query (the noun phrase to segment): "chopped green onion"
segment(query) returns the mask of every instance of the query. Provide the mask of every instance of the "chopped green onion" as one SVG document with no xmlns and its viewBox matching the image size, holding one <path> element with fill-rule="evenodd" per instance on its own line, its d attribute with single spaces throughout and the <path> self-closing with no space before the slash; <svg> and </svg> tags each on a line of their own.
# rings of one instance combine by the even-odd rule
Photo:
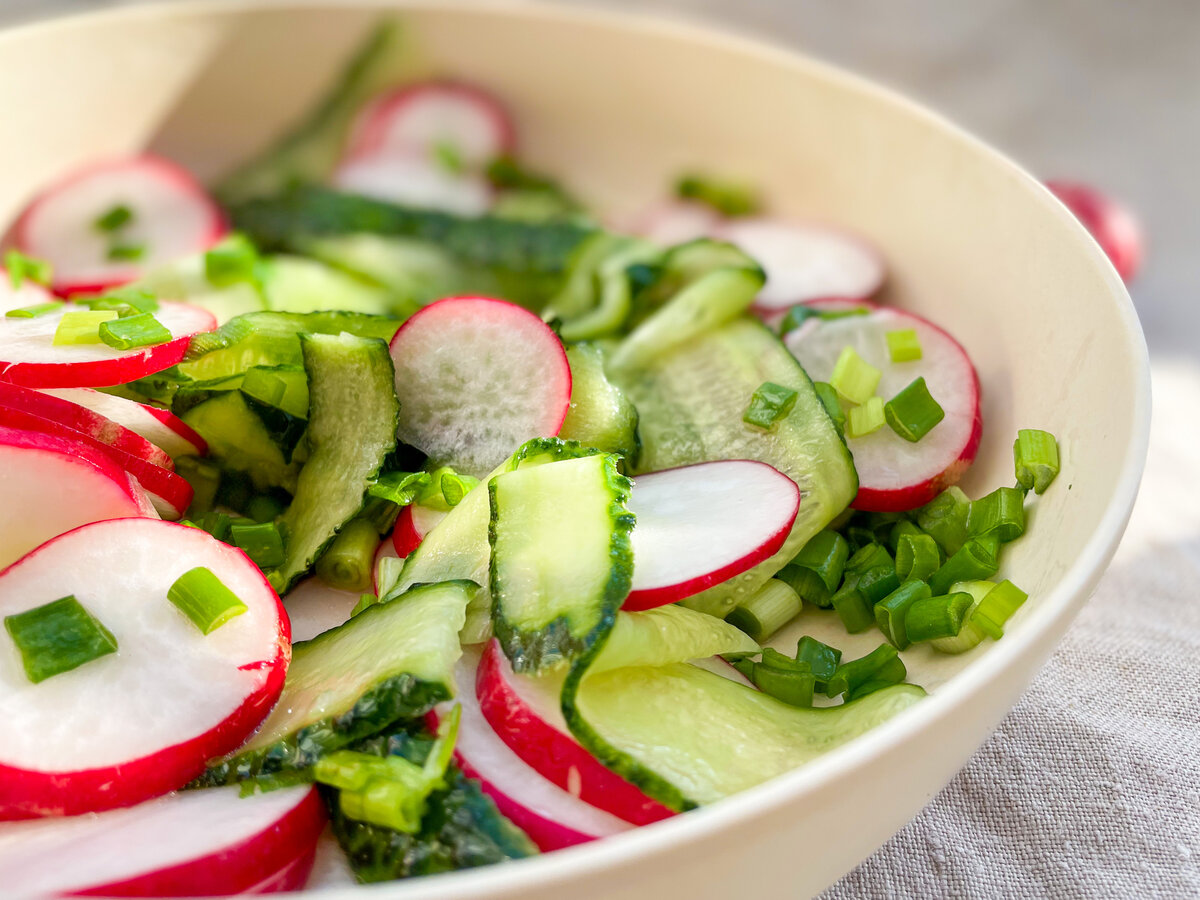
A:
<svg viewBox="0 0 1200 900">
<path fill-rule="evenodd" d="M 415 502 L 423 506 L 442 511 L 447 511 L 457 505 L 469 490 L 478 485 L 479 481 L 471 476 L 460 475 L 449 467 L 441 467 L 429 474 L 429 480 L 421 484 L 415 495 Z"/>
<path fill-rule="evenodd" d="M 678 197 L 703 203 L 725 216 L 741 216 L 753 214 L 760 208 L 761 204 L 758 192 L 752 185 L 732 180 L 705 175 L 689 174 L 683 176 L 677 181 L 675 191 Z"/>
<path fill-rule="evenodd" d="M 902 585 L 874 606 L 875 622 L 888 640 L 898 649 L 903 650 L 910 645 L 905 626 L 905 618 L 909 608 L 917 601 L 932 597 L 932 591 L 926 583 L 919 581 L 911 581 Z"/>
<path fill-rule="evenodd" d="M 274 522 L 262 523 L 233 523 L 230 528 L 230 539 L 234 545 L 242 549 L 259 568 L 263 570 L 281 565 L 285 558 L 283 535 Z"/>
<path fill-rule="evenodd" d="M 1023 429 L 1018 431 L 1018 436 L 1014 446 L 1016 477 L 1019 485 L 1026 491 L 1031 489 L 1040 496 L 1060 472 L 1060 462 L 1058 445 L 1054 435 L 1041 430 Z"/>
<path fill-rule="evenodd" d="M 845 565 L 849 555 L 849 546 L 845 538 L 836 532 L 825 530 L 812 537 L 791 561 L 776 577 L 790 585 L 803 600 L 827 609 L 831 604 L 832 595 L 841 582 Z"/>
<path fill-rule="evenodd" d="M 844 437 L 844 433 L 846 422 L 846 415 L 838 398 L 836 390 L 826 382 L 814 382 L 813 386 L 819 399 L 833 423 L 840 437 Z"/>
<path fill-rule="evenodd" d="M 4 624 L 19 652 L 26 675 L 31 682 L 37 683 L 117 651 L 118 645 L 112 633 L 78 602 L 72 594 L 51 602 L 4 618 Z"/>
<path fill-rule="evenodd" d="M 73 310 L 63 314 L 57 326 L 51 343 L 56 346 L 70 346 L 102 343 L 99 329 L 101 325 L 117 318 L 117 312 L 110 310 Z"/>
<path fill-rule="evenodd" d="M 883 566 L 888 567 L 893 567 L 894 563 L 891 556 L 883 545 L 873 541 L 859 548 L 846 562 L 846 570 L 861 573 Z"/>
<path fill-rule="evenodd" d="M 285 509 L 284 503 L 276 496 L 269 494 L 257 494 L 245 505 L 245 512 L 247 517 L 256 523 L 270 522 L 277 518 Z"/>
<path fill-rule="evenodd" d="M 797 662 L 807 663 L 814 676 L 818 688 L 824 690 L 828 681 L 832 678 L 835 673 L 842 656 L 842 651 L 829 646 L 818 640 L 806 635 L 798 641 L 796 657 Z"/>
<path fill-rule="evenodd" d="M 1005 544 L 1021 536 L 1025 529 L 1024 493 L 1017 488 L 1001 487 L 989 494 L 972 502 L 968 519 L 968 534 L 977 537 L 993 535 Z"/>
<path fill-rule="evenodd" d="M 453 175 L 461 175 L 466 171 L 466 165 L 462 153 L 458 146 L 448 141 L 442 140 L 434 144 L 433 151 L 434 159 L 445 171 Z"/>
<path fill-rule="evenodd" d="M 257 250 L 252 242 L 244 234 L 236 233 L 230 235 L 204 254 L 205 277 L 214 287 L 221 288 L 244 282 L 257 285 L 260 279 L 261 260 Z"/>
<path fill-rule="evenodd" d="M 750 597 L 738 605 L 726 618 L 727 622 L 745 633 L 756 642 L 761 644 L 800 613 L 802 605 L 801 598 L 789 584 L 773 577 Z"/>
<path fill-rule="evenodd" d="M 807 662 L 800 662 L 786 656 L 771 648 L 767 648 L 762 651 L 761 661 L 754 663 L 747 677 L 763 692 L 789 705 L 797 707 L 811 707 L 815 686 L 815 678 Z"/>
<path fill-rule="evenodd" d="M 1010 581 L 1006 580 L 996 586 L 984 596 L 975 612 L 976 617 L 985 633 L 997 640 L 1003 636 L 1003 626 L 1028 598 L 1027 594 Z"/>
<path fill-rule="evenodd" d="M 94 310 L 116 310 L 121 317 L 139 313 L 154 313 L 160 308 L 156 295 L 141 288 L 126 286 L 106 292 L 102 296 L 79 299 L 78 302 Z"/>
<path fill-rule="evenodd" d="M 104 233 L 116 232 L 132 222 L 134 218 L 133 210 L 123 204 L 118 204 L 107 211 L 93 222 L 93 228 L 98 231 Z"/>
<path fill-rule="evenodd" d="M 861 633 L 875 623 L 872 606 L 857 586 L 859 575 L 850 575 L 840 589 L 832 595 L 831 603 L 849 634 Z"/>
<path fill-rule="evenodd" d="M 167 599 L 186 616 L 204 635 L 208 635 L 231 620 L 247 611 L 247 606 L 207 567 L 197 567 L 187 571 L 176 580 L 168 590 Z"/>
<path fill-rule="evenodd" d="M 369 521 L 380 535 L 385 534 L 392 529 L 400 511 L 400 507 L 389 501 L 381 498 L 367 496 L 359 516 Z"/>
<path fill-rule="evenodd" d="M 901 582 L 892 565 L 872 568 L 858 576 L 857 589 L 863 596 L 869 606 L 873 606 L 899 587 Z"/>
<path fill-rule="evenodd" d="M 853 522 L 843 529 L 844 534 L 852 551 L 856 552 L 866 546 L 877 543 L 874 530 L 864 525 Z"/>
<path fill-rule="evenodd" d="M 886 332 L 885 337 L 888 347 L 890 360 L 894 363 L 898 363 L 922 359 L 922 349 L 916 329 L 900 329 Z"/>
<path fill-rule="evenodd" d="M 344 526 L 316 563 L 316 574 L 330 587 L 341 590 L 360 592 L 366 590 L 371 584 L 375 554 L 380 542 L 379 534 L 372 523 L 362 518 L 354 518 Z"/>
<path fill-rule="evenodd" d="M 999 547 L 999 540 L 994 536 L 970 538 L 929 578 L 929 584 L 936 594 L 947 592 L 953 583 L 963 581 L 986 580 L 995 575 L 999 567 L 997 556 Z"/>
<path fill-rule="evenodd" d="M 898 552 L 899 541 L 906 535 L 924 535 L 925 533 L 913 522 L 910 519 L 904 518 L 894 524 L 891 528 L 886 539 L 886 545 L 893 554 Z"/>
<path fill-rule="evenodd" d="M 99 336 L 104 343 L 116 349 L 125 350 L 160 344 L 172 339 L 173 334 L 150 313 L 139 313 L 127 317 L 105 321 L 99 325 Z"/>
<path fill-rule="evenodd" d="M 860 689 L 871 683 L 877 683 L 877 688 L 902 682 L 907 675 L 907 671 L 894 646 L 884 643 L 864 657 L 840 664 L 827 686 L 826 695 L 832 697 L 842 694 L 854 694 L 861 697 Z"/>
<path fill-rule="evenodd" d="M 942 565 L 941 553 L 936 542 L 930 535 L 920 532 L 916 534 L 906 533 L 901 536 L 897 544 L 895 562 L 897 574 L 902 582 L 919 581 L 927 581 Z"/>
<path fill-rule="evenodd" d="M 6 252 L 4 258 L 4 266 L 8 273 L 13 290 L 19 290 L 26 280 L 45 286 L 51 285 L 53 270 L 50 262 L 27 256 L 17 250 L 13 249 Z"/>
<path fill-rule="evenodd" d="M 879 370 L 865 360 L 850 346 L 845 346 L 841 352 L 835 364 L 829 383 L 841 396 L 854 403 L 861 404 L 867 403 L 874 395 L 882 374 Z M 880 409 L 880 425 L 882 425 L 882 409 Z"/>
<path fill-rule="evenodd" d="M 193 490 L 193 497 L 188 509 L 189 514 L 195 516 L 209 514 L 215 504 L 221 481 L 221 471 L 219 467 L 207 460 L 194 456 L 181 456 L 175 462 L 175 471 L 189 483 Z M 217 535 L 218 539 L 222 539 L 222 535 Z M 205 531 L 212 531 L 205 526 Z"/>
<path fill-rule="evenodd" d="M 881 428 L 886 423 L 885 406 L 882 398 L 875 396 L 870 398 L 862 405 L 851 408 L 848 413 L 846 436 L 852 438 L 861 438 L 873 433 Z"/>
<path fill-rule="evenodd" d="M 454 472 L 446 472 L 441 477 L 439 482 L 443 499 L 450 508 L 455 507 L 465 496 L 468 492 L 479 484 L 479 480 L 472 476 L 460 475 Z"/>
<path fill-rule="evenodd" d="M 764 382 L 754 391 L 749 404 L 743 415 L 743 422 L 766 429 L 772 428 L 777 421 L 787 415 L 794 406 L 797 396 L 797 391 L 771 382 Z"/>
<path fill-rule="evenodd" d="M 869 307 L 864 306 L 847 309 L 825 310 L 813 306 L 798 304 L 791 307 L 781 321 L 779 328 L 780 337 L 801 326 L 808 319 L 815 318 L 825 321 L 829 321 L 852 317 L 868 315 L 871 311 Z"/>
<path fill-rule="evenodd" d="M 63 302 L 53 301 L 48 303 L 37 304 L 25 307 L 13 309 L 6 311 L 5 316 L 11 318 L 35 318 L 62 309 Z"/>
<path fill-rule="evenodd" d="M 429 472 L 412 473 L 398 472 L 389 472 L 380 476 L 367 489 L 368 495 L 387 500 L 400 506 L 408 506 L 415 502 L 418 495 L 434 482 Z"/>
<path fill-rule="evenodd" d="M 982 598 L 997 585 L 988 581 L 956 582 L 951 588 L 950 593 L 964 592 L 970 594 L 974 601 L 967 613 L 959 633 L 955 636 L 934 639 L 929 642 L 930 646 L 937 651 L 948 654 L 959 654 L 971 649 L 981 643 L 986 633 L 980 625 L 980 620 L 975 613 Z"/>
<path fill-rule="evenodd" d="M 944 410 L 930 394 L 923 377 L 919 377 L 898 393 L 884 405 L 884 415 L 888 424 L 895 433 L 904 439 L 914 443 L 919 441 L 945 418 Z"/>
<path fill-rule="evenodd" d="M 918 600 L 909 606 L 905 618 L 905 625 L 908 639 L 914 643 L 957 636 L 961 630 L 967 614 L 976 603 L 971 595 L 965 591 Z"/>
<path fill-rule="evenodd" d="M 146 244 L 118 244 L 111 245 L 107 252 L 106 257 L 108 261 L 117 262 L 135 262 L 143 258 L 146 252 Z"/>
<path fill-rule="evenodd" d="M 967 530 L 971 501 L 957 486 L 952 486 L 944 491 L 916 512 L 916 524 L 925 532 L 932 536 L 946 554 L 951 555 L 959 549 L 968 537 Z"/>
</svg>

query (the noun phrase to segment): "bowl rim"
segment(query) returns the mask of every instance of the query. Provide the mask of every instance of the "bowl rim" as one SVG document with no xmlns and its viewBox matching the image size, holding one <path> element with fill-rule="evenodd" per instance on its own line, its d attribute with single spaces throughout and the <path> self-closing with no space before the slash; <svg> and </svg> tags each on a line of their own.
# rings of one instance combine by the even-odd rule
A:
<svg viewBox="0 0 1200 900">
<path fill-rule="evenodd" d="M 796 803 L 824 782 L 870 764 L 921 731 L 949 717 L 1024 654 L 1058 621 L 1072 618 L 1090 594 L 1119 544 L 1136 498 L 1148 448 L 1151 410 L 1150 366 L 1145 340 L 1131 297 L 1102 249 L 1059 199 L 1012 159 L 932 109 L 889 87 L 735 23 L 685 13 L 596 7 L 592 5 L 564 6 L 543 0 L 182 0 L 145 0 L 21 23 L 0 30 L 0 47 L 49 30 L 89 27 L 106 21 L 180 19 L 198 15 L 235 15 L 265 11 L 416 10 L 537 19 L 664 37 L 706 48 L 750 55 L 883 102 L 989 159 L 1032 191 L 1032 198 L 1073 230 L 1077 248 L 1098 268 L 1117 307 L 1134 375 L 1134 405 L 1120 472 L 1107 505 L 1079 555 L 1031 611 L 1021 629 L 992 646 L 923 701 L 830 754 L 710 806 L 645 827 L 511 864 L 445 873 L 438 877 L 321 889 L 321 897 L 350 900 L 364 890 L 388 892 L 402 899 L 483 897 L 535 881 L 546 886 L 645 859 L 698 838 L 736 827 L 767 809 Z"/>
</svg>

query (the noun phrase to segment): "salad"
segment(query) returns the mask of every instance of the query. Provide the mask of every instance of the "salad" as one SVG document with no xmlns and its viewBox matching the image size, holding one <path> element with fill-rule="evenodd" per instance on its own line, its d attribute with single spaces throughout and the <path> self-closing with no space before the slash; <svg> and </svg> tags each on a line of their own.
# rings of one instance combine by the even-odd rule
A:
<svg viewBox="0 0 1200 900">
<path fill-rule="evenodd" d="M 591 841 L 703 807 L 804 764 L 922 701 L 926 691 L 909 681 L 903 653 L 916 644 L 958 654 L 999 638 L 1027 595 L 1000 573 L 1003 547 L 1024 534 L 1027 511 L 1060 470 L 1055 437 L 1031 428 L 1015 436 L 1015 484 L 972 499 L 956 486 L 981 444 L 980 385 L 967 351 L 937 324 L 881 302 L 885 260 L 863 237 L 770 215 L 753 185 L 693 173 L 635 220 L 606 222 L 556 180 L 522 165 L 516 120 L 484 87 L 443 80 L 396 82 L 396 30 L 383 24 L 304 123 L 214 186 L 153 155 L 98 161 L 40 191 L 11 229 L 0 296 L 0 719 L 0 883 L 15 893 L 187 896 L 300 889 L 309 881 L 319 843 L 364 884 L 504 862 Z M 879 637 L 876 649 L 855 659 L 805 631 L 818 620 Z"/>
</svg>

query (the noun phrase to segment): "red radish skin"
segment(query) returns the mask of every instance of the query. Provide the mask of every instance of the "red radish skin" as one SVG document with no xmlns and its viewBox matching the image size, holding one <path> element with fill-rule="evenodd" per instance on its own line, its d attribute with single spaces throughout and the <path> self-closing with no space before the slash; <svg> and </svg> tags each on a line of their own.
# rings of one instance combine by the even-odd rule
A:
<svg viewBox="0 0 1200 900">
<path fill-rule="evenodd" d="M 495 732 L 520 759 L 552 783 L 588 804 L 635 825 L 649 824 L 675 815 L 673 811 L 647 796 L 636 787 L 605 767 L 570 735 L 556 705 L 544 704 L 536 706 L 519 691 L 514 673 L 496 641 L 492 640 L 485 649 L 478 671 L 476 693 L 482 713 Z"/>
<path fill-rule="evenodd" d="M 1138 273 L 1144 257 L 1145 241 L 1141 225 L 1136 217 L 1128 208 L 1094 188 L 1081 183 L 1063 180 L 1045 181 L 1046 186 L 1080 221 L 1092 235 L 1113 264 L 1122 280 L 1128 282 Z"/>
<path fill-rule="evenodd" d="M 63 296 L 99 293 L 138 278 L 144 271 L 185 255 L 209 249 L 228 232 L 226 221 L 218 206 L 189 172 L 172 162 L 155 156 L 143 155 L 105 161 L 79 170 L 40 194 L 19 217 L 14 230 L 16 247 L 26 254 L 51 262 L 54 270 L 53 290 Z M 145 246 L 144 256 L 134 263 L 109 261 L 107 255 L 114 238 L 94 227 L 95 221 L 118 205 L 128 206 L 134 217 L 118 236 L 121 243 Z"/>
<path fill-rule="evenodd" d="M 169 519 L 181 518 L 192 500 L 193 489 L 185 479 L 168 469 L 106 444 L 88 435 L 56 422 L 16 408 L 0 405 L 0 426 L 38 432 L 81 444 L 106 455 L 132 476 L 147 493 L 159 515 Z"/>
<path fill-rule="evenodd" d="M 407 558 L 420 544 L 428 534 L 448 513 L 413 504 L 403 508 L 397 518 L 392 535 L 392 543 L 396 555 L 401 558 Z"/>
<path fill-rule="evenodd" d="M 622 607 L 630 611 L 646 610 L 689 597 L 744 572 L 776 553 L 785 541 L 798 513 L 801 500 L 799 488 L 792 479 L 763 462 L 747 460 L 721 460 L 637 476 L 628 506 L 637 518 L 632 537 L 635 565 L 631 590 Z"/>
<path fill-rule="evenodd" d="M 173 471 L 174 463 L 169 454 L 140 435 L 105 416 L 69 400 L 32 389 L 0 381 L 0 405 L 19 410 L 56 422 L 95 440 L 117 451 Z"/>
<path fill-rule="evenodd" d="M 132 805 L 180 788 L 202 772 L 208 760 L 230 753 L 246 740 L 278 699 L 290 657 L 290 626 L 286 612 L 265 577 L 243 553 L 198 529 L 155 520 L 127 518 L 88 524 L 48 541 L 0 573 L 0 616 L 11 615 L 73 593 L 116 636 L 119 651 L 33 685 L 12 656 L 0 672 L 0 717 L 12 726 L 0 734 L 0 820 L 72 815 Z M 246 604 L 248 610 L 205 637 L 165 597 L 176 578 L 195 566 L 207 567 Z"/>
<path fill-rule="evenodd" d="M 302 887 L 311 869 L 315 845 L 326 822 L 325 810 L 315 787 L 297 786 L 242 798 L 237 786 L 172 794 L 131 808 L 76 818 L 9 825 L 0 837 L 0 867 L 6 890 L 21 895 L 140 897 L 184 897 L 275 892 Z"/>
<path fill-rule="evenodd" d="M 489 182 L 482 176 L 469 173 L 454 173 L 432 160 L 419 157 L 379 155 L 361 156 L 343 162 L 334 173 L 333 184 L 340 190 L 392 203 L 418 208 L 439 210 L 467 217 L 477 217 L 487 212 L 493 202 L 493 191 Z"/>
<path fill-rule="evenodd" d="M 563 346 L 552 330 L 537 315 L 507 301 L 471 296 L 442 299 L 418 311 L 402 325 L 390 343 L 398 396 L 406 398 L 401 407 L 398 437 L 426 453 L 435 463 L 453 465 L 458 471 L 483 478 L 527 439 L 557 435 L 568 412 L 571 389 L 571 372 Z"/>
<path fill-rule="evenodd" d="M 144 491 L 108 456 L 80 443 L 40 433 L 0 427 L 0 511 L 0 568 L 7 566 L 51 538 L 88 523 L 118 518 L 157 516 Z"/>
<path fill-rule="evenodd" d="M 976 457 L 982 434 L 979 379 L 963 347 L 943 329 L 911 313 L 872 304 L 834 303 L 809 304 L 817 308 L 843 310 L 856 304 L 870 311 L 868 315 L 829 320 L 809 319 L 785 337 L 785 343 L 813 379 L 827 381 L 841 349 L 848 344 L 883 373 L 877 392 L 886 401 L 918 377 L 925 377 L 929 392 L 945 411 L 945 418 L 916 444 L 900 438 L 886 425 L 867 437 L 847 439 L 859 475 L 860 487 L 852 506 L 863 511 L 898 512 L 917 508 L 960 479 Z M 916 329 L 923 353 L 921 361 L 891 363 L 884 336 L 888 330 Z"/>
<path fill-rule="evenodd" d="M 202 456 L 207 453 L 207 444 L 197 432 L 169 411 L 121 397 L 87 388 L 50 388 L 41 392 L 86 408 L 132 431 L 163 450 L 172 459 L 189 455 Z"/>
<path fill-rule="evenodd" d="M 461 718 L 454 757 L 465 775 L 480 782 L 481 789 L 495 802 L 500 812 L 522 829 L 544 852 L 584 843 L 630 829 L 630 824 L 590 805 L 548 781 L 519 758 L 492 729 L 482 713 L 474 691 L 480 654 L 468 648 L 456 667 L 456 702 L 461 708 Z M 452 703 L 442 705 L 429 713 L 429 722 L 433 730 Z"/>
<path fill-rule="evenodd" d="M 363 112 L 355 126 L 346 156 L 351 159 L 377 155 L 431 157 L 442 143 L 452 148 L 469 168 L 481 168 L 496 158 L 514 152 L 516 145 L 515 130 L 506 109 L 494 96 L 478 87 L 455 81 L 428 81 L 400 88 L 376 98 Z"/>
<path fill-rule="evenodd" d="M 216 318 L 206 310 L 185 303 L 161 302 L 155 316 L 173 335 L 172 340 L 153 346 L 120 351 L 103 344 L 57 346 L 53 344 L 54 332 L 63 313 L 78 308 L 71 304 L 64 304 L 64 310 L 29 319 L 0 317 L 0 380 L 35 388 L 100 387 L 122 384 L 150 375 L 180 362 L 187 351 L 190 335 L 216 328 Z"/>
</svg>

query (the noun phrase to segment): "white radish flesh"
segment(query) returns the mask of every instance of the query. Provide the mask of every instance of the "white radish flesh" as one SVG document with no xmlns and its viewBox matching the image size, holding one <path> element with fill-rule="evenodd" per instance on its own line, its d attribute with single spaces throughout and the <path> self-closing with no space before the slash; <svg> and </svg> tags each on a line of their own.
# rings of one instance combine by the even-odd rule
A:
<svg viewBox="0 0 1200 900">
<path fill-rule="evenodd" d="M 290 654 L 289 625 L 281 604 L 261 573 L 241 551 L 220 542 L 200 529 L 147 519 L 119 519 L 83 526 L 49 541 L 0 574 L 0 616 L 8 616 L 72 595 L 115 636 L 119 650 L 34 685 L 26 676 L 14 643 L 0 641 L 0 719 L 11 725 L 0 732 L 0 819 L 81 813 L 129 805 L 183 786 L 202 771 L 206 762 L 238 747 L 262 720 L 279 695 Z M 185 571 L 206 566 L 248 609 L 206 636 L 167 598 L 168 590 Z"/>
<path fill-rule="evenodd" d="M 795 481 L 769 465 L 751 460 L 722 460 L 637 476 L 628 507 L 637 516 L 632 538 L 635 564 L 631 591 L 624 604 L 626 610 L 640 610 L 680 600 L 742 573 L 775 553 L 785 541 L 800 507 L 800 493 Z"/>
<path fill-rule="evenodd" d="M 560 340 L 535 314 L 505 301 L 479 297 L 457 297 L 439 301 L 415 313 L 399 330 L 391 342 L 397 394 L 401 401 L 398 437 L 426 453 L 435 463 L 451 465 L 466 474 L 482 478 L 529 438 L 557 435 L 567 413 L 571 391 L 571 371 Z"/>
<path fill-rule="evenodd" d="M 433 160 L 416 157 L 375 155 L 355 158 L 340 165 L 333 177 L 333 185 L 344 191 L 392 203 L 418 208 L 444 211 L 461 216 L 473 217 L 482 215 L 491 207 L 493 193 L 490 184 L 481 176 L 468 173 L 454 173 Z"/>
<path fill-rule="evenodd" d="M 315 575 L 301 581 L 287 593 L 284 604 L 289 617 L 293 642 L 307 641 L 347 621 L 360 596 L 356 593 L 331 588 Z"/>
<path fill-rule="evenodd" d="M 86 408 L 134 432 L 166 452 L 171 459 L 189 455 L 201 456 L 207 454 L 207 444 L 197 432 L 168 410 L 154 407 L 121 397 L 86 388 L 46 388 L 43 392 Z"/>
<path fill-rule="evenodd" d="M 663 247 L 668 247 L 711 235 L 717 232 L 723 220 L 719 213 L 707 205 L 684 201 L 673 201 L 658 205 L 643 213 L 632 223 L 630 230 Z"/>
</svg>

